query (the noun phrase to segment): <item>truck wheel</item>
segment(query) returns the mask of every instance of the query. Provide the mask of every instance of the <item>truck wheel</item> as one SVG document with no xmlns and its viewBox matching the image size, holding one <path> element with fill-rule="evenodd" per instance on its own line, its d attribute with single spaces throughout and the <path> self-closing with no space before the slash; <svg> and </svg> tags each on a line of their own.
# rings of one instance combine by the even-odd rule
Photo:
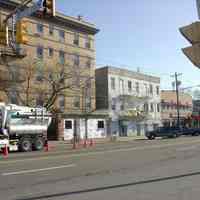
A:
<svg viewBox="0 0 200 200">
<path fill-rule="evenodd" d="M 36 137 L 33 142 L 33 146 L 34 150 L 39 151 L 43 150 L 44 146 L 44 142 L 43 138 L 39 137 Z"/>
<path fill-rule="evenodd" d="M 27 138 L 29 137 L 25 138 L 21 138 L 19 146 L 20 151 L 25 152 L 33 151 L 32 150 L 32 145 L 31 138 Z"/>
<path fill-rule="evenodd" d="M 151 135 L 149 136 L 148 137 L 149 140 L 154 140 L 155 139 L 155 135 Z"/>
</svg>

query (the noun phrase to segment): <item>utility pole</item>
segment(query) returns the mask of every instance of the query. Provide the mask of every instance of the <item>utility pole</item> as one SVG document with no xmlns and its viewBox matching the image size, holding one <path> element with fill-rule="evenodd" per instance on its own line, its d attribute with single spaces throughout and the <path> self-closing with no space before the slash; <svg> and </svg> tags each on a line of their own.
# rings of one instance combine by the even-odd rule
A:
<svg viewBox="0 0 200 200">
<path fill-rule="evenodd" d="M 177 106 L 177 126 L 180 127 L 180 112 L 179 97 L 179 87 L 178 76 L 181 76 L 183 74 L 179 73 L 179 75 L 176 71 L 174 75 L 171 76 L 174 77 L 175 77 L 175 84 L 176 92 Z"/>
</svg>

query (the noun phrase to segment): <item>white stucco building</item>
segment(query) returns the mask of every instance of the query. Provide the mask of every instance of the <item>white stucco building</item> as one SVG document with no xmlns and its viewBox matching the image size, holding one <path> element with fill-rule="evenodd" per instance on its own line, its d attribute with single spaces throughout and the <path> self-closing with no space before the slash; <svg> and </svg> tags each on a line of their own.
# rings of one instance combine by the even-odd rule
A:
<svg viewBox="0 0 200 200">
<path fill-rule="evenodd" d="M 105 109 L 108 111 L 110 120 L 108 128 L 108 134 L 117 134 L 120 136 L 140 136 L 144 135 L 145 131 L 153 129 L 161 124 L 160 105 L 160 78 L 137 72 L 132 71 L 128 70 L 107 66 L 102 68 L 96 69 L 96 105 L 97 109 Z"/>
</svg>

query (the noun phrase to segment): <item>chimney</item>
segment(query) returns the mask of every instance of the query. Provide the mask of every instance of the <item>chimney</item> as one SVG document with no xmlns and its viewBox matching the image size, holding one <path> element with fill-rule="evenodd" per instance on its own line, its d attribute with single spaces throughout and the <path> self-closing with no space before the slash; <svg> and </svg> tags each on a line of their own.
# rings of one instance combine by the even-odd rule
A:
<svg viewBox="0 0 200 200">
<path fill-rule="evenodd" d="M 83 20 L 83 16 L 82 15 L 78 15 L 78 20 L 81 21 Z"/>
</svg>

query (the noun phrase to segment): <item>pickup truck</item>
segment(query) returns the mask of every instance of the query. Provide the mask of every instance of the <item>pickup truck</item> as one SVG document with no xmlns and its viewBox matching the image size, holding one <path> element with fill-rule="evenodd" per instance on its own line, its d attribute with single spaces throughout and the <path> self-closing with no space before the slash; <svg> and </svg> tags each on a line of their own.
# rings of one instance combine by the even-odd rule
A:
<svg viewBox="0 0 200 200">
<path fill-rule="evenodd" d="M 146 133 L 145 134 L 148 139 L 151 140 L 155 139 L 157 137 L 164 137 L 175 138 L 183 134 L 183 130 L 181 128 L 177 127 L 158 127 L 158 128 L 152 131 L 146 131 Z"/>
<path fill-rule="evenodd" d="M 182 129 L 182 134 L 185 135 L 189 135 L 196 136 L 200 135 L 200 128 L 189 128 L 185 127 L 183 128 Z"/>
</svg>

